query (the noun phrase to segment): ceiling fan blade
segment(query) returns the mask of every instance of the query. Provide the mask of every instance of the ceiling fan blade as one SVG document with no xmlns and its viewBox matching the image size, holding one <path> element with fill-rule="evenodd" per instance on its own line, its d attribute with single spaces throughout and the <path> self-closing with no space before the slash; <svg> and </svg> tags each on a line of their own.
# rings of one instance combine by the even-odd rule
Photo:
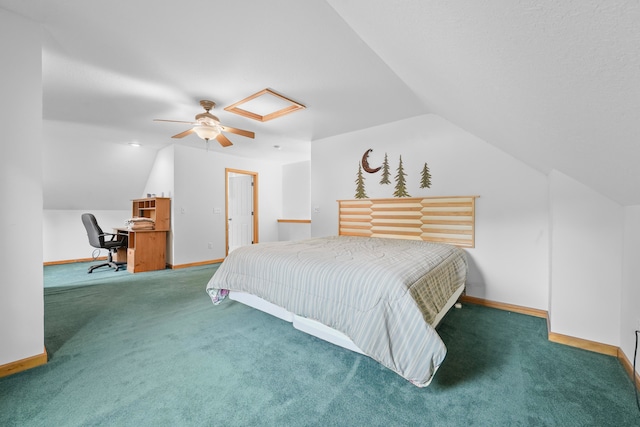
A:
<svg viewBox="0 0 640 427">
<path fill-rule="evenodd" d="M 222 134 L 218 134 L 216 137 L 216 139 L 223 147 L 227 147 L 233 145 L 229 139 L 227 138 Z"/>
<path fill-rule="evenodd" d="M 221 126 L 222 130 L 228 132 L 236 134 L 250 138 L 255 138 L 255 133 L 253 132 L 235 128 L 226 126 Z"/>
<path fill-rule="evenodd" d="M 192 128 L 188 130 L 180 133 L 173 136 L 171 137 L 174 138 L 182 138 L 189 135 L 194 132 L 194 129 Z"/>
<path fill-rule="evenodd" d="M 182 123 L 195 124 L 198 122 L 186 121 L 169 120 L 159 119 L 153 119 L 153 121 L 167 122 L 178 123 Z"/>
</svg>

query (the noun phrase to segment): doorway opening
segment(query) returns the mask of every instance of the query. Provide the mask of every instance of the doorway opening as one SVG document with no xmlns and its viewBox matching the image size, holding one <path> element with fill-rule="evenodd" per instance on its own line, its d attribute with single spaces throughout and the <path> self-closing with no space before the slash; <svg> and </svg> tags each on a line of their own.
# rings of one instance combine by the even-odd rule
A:
<svg viewBox="0 0 640 427">
<path fill-rule="evenodd" d="M 225 173 L 226 207 L 226 255 L 241 246 L 258 243 L 258 176 L 257 172 L 248 171 L 226 168 Z"/>
</svg>

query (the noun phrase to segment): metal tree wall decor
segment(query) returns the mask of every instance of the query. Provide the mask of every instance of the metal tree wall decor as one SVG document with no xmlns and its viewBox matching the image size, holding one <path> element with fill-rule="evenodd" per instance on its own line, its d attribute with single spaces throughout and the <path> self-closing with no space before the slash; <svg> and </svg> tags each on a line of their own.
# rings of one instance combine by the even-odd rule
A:
<svg viewBox="0 0 640 427">
<path fill-rule="evenodd" d="M 431 176 L 427 163 L 425 163 L 421 173 L 421 181 L 420 188 L 430 188 L 431 184 Z"/>
<path fill-rule="evenodd" d="M 390 177 L 389 166 L 387 155 L 387 153 L 385 153 L 384 161 L 382 167 L 382 178 L 381 176 L 380 184 L 390 184 L 391 182 L 389 178 Z"/>
<path fill-rule="evenodd" d="M 412 197 L 408 193 L 406 189 L 406 184 L 405 180 L 406 174 L 404 171 L 402 160 L 402 157 L 400 156 L 398 169 L 397 170 L 397 175 L 395 176 L 396 184 L 394 193 L 394 197 Z"/>
<path fill-rule="evenodd" d="M 369 198 L 366 194 L 364 182 L 364 176 L 363 176 L 361 164 L 359 162 L 357 177 L 355 181 L 356 183 L 356 189 L 355 198 L 358 199 Z"/>
<path fill-rule="evenodd" d="M 390 175 L 390 170 L 387 153 L 385 153 L 383 164 L 381 166 L 373 168 L 369 165 L 368 158 L 373 149 L 367 149 L 359 162 L 357 176 L 355 181 L 356 185 L 355 198 L 360 199 L 368 198 L 365 188 L 365 176 L 363 171 L 373 174 L 381 170 L 382 172 L 379 185 L 391 184 Z M 395 181 L 395 189 L 393 196 L 398 198 L 405 197 L 411 197 L 407 191 L 406 182 L 406 173 L 403 165 L 402 156 L 400 156 L 396 176 L 394 177 Z M 431 187 L 431 175 L 428 164 L 425 162 L 421 172 L 420 187 L 422 189 Z"/>
</svg>

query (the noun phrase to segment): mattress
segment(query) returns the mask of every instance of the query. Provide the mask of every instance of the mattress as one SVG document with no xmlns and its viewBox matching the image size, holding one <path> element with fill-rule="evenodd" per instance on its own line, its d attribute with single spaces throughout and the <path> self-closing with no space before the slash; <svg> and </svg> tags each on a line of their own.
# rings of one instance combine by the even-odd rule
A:
<svg viewBox="0 0 640 427">
<path fill-rule="evenodd" d="M 420 387 L 427 386 L 446 355 L 446 348 L 433 326 L 454 295 L 462 290 L 467 274 L 466 252 L 455 246 L 422 241 L 348 236 L 333 236 L 292 242 L 264 243 L 242 247 L 232 252 L 220 266 L 205 288 L 215 304 L 220 303 L 230 291 L 251 294 L 299 317 L 325 325 L 342 333 L 363 353 Z"/>
</svg>

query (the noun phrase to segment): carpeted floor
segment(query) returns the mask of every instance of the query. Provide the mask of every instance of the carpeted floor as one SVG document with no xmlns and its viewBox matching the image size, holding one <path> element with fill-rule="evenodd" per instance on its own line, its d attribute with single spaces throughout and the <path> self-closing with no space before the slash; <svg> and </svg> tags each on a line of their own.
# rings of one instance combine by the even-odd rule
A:
<svg viewBox="0 0 640 427">
<path fill-rule="evenodd" d="M 87 275 L 85 264 L 45 267 L 45 343 L 50 354 L 49 364 L 0 380 L 0 426 L 429 426 L 640 426 L 640 413 L 635 405 L 633 384 L 615 358 L 547 342 L 545 320 L 469 304 L 448 314 L 438 329 L 448 348 L 448 356 L 430 386 L 421 390 L 367 357 L 334 346 L 294 330 L 290 324 L 229 300 L 213 307 L 203 288 L 216 266 L 134 274 L 104 270 Z"/>
</svg>

